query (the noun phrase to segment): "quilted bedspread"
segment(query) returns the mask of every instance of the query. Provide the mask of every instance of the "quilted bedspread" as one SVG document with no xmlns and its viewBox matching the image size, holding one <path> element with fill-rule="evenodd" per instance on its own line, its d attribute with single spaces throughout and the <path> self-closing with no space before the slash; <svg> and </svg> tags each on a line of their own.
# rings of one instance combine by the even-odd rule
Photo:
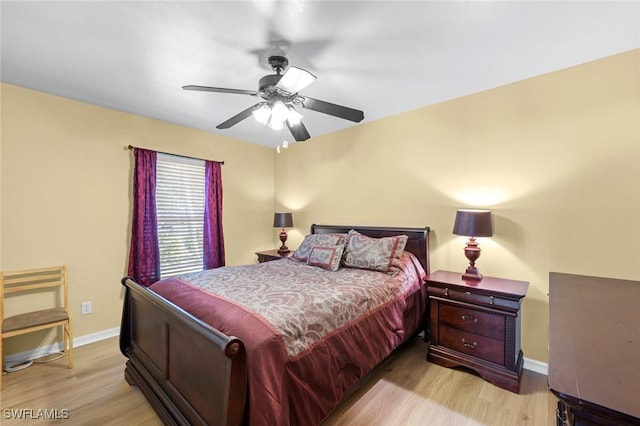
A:
<svg viewBox="0 0 640 426">
<path fill-rule="evenodd" d="M 249 425 L 312 425 L 320 423 L 337 405 L 346 390 L 381 361 L 422 325 L 425 311 L 423 280 L 425 273 L 416 258 L 406 252 L 402 258 L 400 272 L 394 276 L 375 271 L 342 267 L 334 272 L 287 259 L 251 265 L 218 268 L 162 280 L 149 288 L 226 334 L 241 338 L 247 349 Z"/>
</svg>

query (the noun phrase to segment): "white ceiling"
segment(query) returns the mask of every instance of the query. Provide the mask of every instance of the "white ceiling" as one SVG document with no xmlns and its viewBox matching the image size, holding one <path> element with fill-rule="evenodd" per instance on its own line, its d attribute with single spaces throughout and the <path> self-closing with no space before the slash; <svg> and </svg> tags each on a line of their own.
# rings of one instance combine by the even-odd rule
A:
<svg viewBox="0 0 640 426">
<path fill-rule="evenodd" d="M 3 82 L 204 130 L 268 146 L 276 146 L 284 137 L 249 118 L 228 130 L 217 130 L 215 126 L 257 102 L 254 97 L 231 94 L 182 91 L 181 86 L 188 84 L 255 90 L 259 78 L 272 72 L 266 63 L 267 52 L 276 45 L 284 50 L 291 64 L 308 70 L 319 78 L 301 94 L 365 111 L 364 123 L 640 47 L 640 2 L 583 1 L 554 2 L 514 1 L 257 1 L 42 1 L 1 1 L 1 78 Z M 358 124 L 302 108 L 305 125 L 313 137 Z"/>
</svg>

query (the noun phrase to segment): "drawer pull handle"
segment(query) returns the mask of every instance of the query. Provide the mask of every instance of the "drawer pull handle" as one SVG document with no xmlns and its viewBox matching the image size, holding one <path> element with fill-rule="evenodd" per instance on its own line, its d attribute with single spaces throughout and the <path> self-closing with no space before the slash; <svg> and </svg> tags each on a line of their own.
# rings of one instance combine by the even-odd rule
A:
<svg viewBox="0 0 640 426">
<path fill-rule="evenodd" d="M 444 296 L 449 297 L 449 292 L 448 288 L 445 288 L 444 292 Z"/>
<path fill-rule="evenodd" d="M 470 315 L 463 314 L 462 316 L 461 314 L 461 319 L 464 321 L 472 321 L 475 323 L 479 322 L 478 321 L 477 318 L 474 317 Z"/>
<path fill-rule="evenodd" d="M 489 299 L 491 305 L 495 304 L 494 297 L 495 296 L 491 296 L 489 297 L 490 301 Z"/>
<path fill-rule="evenodd" d="M 471 295 L 471 292 L 466 291 L 465 294 L 469 296 Z"/>
<path fill-rule="evenodd" d="M 478 343 L 474 341 L 473 343 L 469 343 L 463 338 L 462 337 L 461 341 L 465 347 L 472 349 L 476 349 L 478 347 Z"/>
</svg>

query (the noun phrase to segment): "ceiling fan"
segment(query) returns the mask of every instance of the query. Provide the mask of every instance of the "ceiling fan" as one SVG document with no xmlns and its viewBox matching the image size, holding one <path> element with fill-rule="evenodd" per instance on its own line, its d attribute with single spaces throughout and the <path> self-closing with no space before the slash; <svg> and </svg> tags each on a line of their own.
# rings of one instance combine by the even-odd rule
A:
<svg viewBox="0 0 640 426">
<path fill-rule="evenodd" d="M 219 129 L 227 129 L 252 115 L 259 122 L 276 130 L 284 129 L 285 124 L 296 141 L 305 141 L 311 137 L 301 120 L 302 116 L 296 110 L 297 106 L 355 122 L 363 121 L 364 115 L 362 111 L 301 95 L 297 93 L 312 83 L 316 78 L 313 74 L 303 69 L 291 66 L 282 74 L 283 70 L 287 67 L 288 61 L 285 56 L 274 55 L 269 57 L 268 61 L 275 73 L 260 78 L 257 91 L 193 85 L 181 86 L 185 90 L 202 91 L 222 93 L 240 94 L 261 97 L 263 100 L 239 113 L 215 127 Z"/>
</svg>

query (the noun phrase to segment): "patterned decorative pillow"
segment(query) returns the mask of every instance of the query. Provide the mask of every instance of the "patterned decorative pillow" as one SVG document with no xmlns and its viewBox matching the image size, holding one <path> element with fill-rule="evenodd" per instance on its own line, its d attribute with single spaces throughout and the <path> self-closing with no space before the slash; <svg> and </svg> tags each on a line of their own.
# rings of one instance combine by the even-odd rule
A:
<svg viewBox="0 0 640 426">
<path fill-rule="evenodd" d="M 314 246 L 310 252 L 307 263 L 308 265 L 315 266 L 332 271 L 337 271 L 340 265 L 345 245 L 341 244 L 330 246 Z"/>
<path fill-rule="evenodd" d="M 307 262 L 311 251 L 314 246 L 331 246 L 345 243 L 347 239 L 347 234 L 333 233 L 328 234 L 313 234 L 307 235 L 297 250 L 295 250 L 291 257 L 293 259 L 302 262 Z"/>
<path fill-rule="evenodd" d="M 363 235 L 354 230 L 349 230 L 343 261 L 344 265 L 348 267 L 380 271 L 394 274 L 398 272 L 399 260 L 405 248 L 408 238 L 406 235 L 378 238 L 374 238 Z"/>
</svg>

